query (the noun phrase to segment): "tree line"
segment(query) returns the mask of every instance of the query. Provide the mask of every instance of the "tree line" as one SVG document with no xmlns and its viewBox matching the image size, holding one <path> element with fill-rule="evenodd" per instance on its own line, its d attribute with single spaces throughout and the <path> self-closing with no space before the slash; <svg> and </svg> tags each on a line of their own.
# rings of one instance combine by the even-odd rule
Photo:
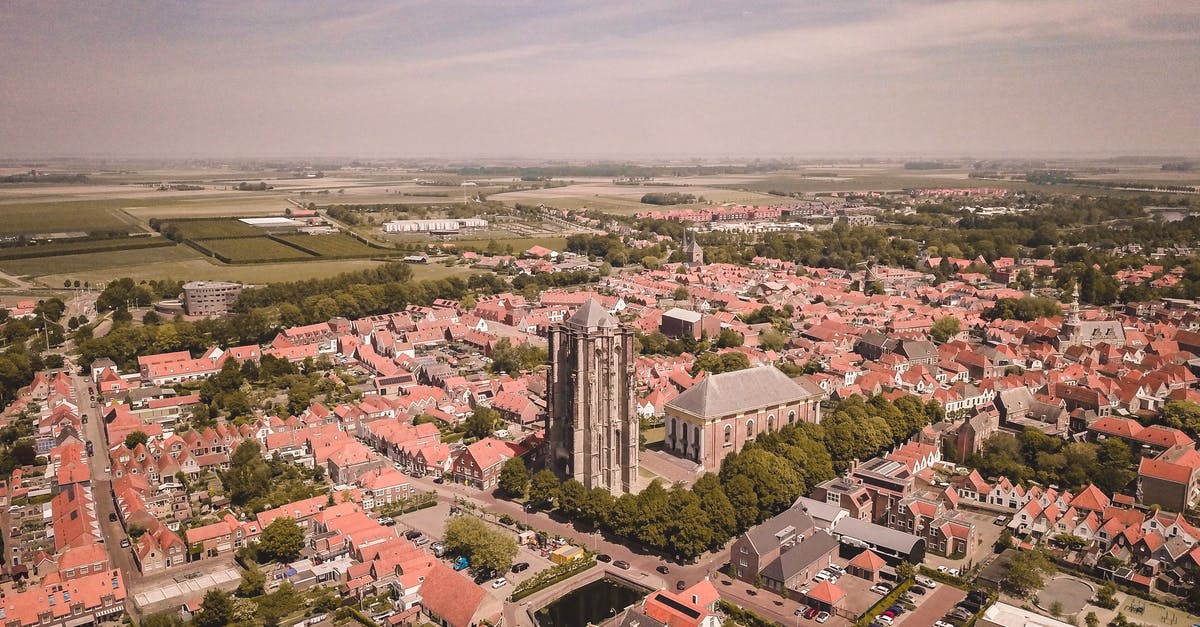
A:
<svg viewBox="0 0 1200 627">
<path fill-rule="evenodd" d="M 532 475 L 519 457 L 506 462 L 500 475 L 498 492 L 511 498 L 527 497 L 530 506 L 548 510 L 553 509 L 572 520 L 642 544 L 649 548 L 687 560 L 723 546 L 728 540 L 790 507 L 796 498 L 846 469 L 852 459 L 866 459 L 886 452 L 932 420 L 942 419 L 941 407 L 908 395 L 892 403 L 878 396 L 865 401 L 858 397 L 832 403 L 823 424 L 799 423 L 762 435 L 725 459 L 718 473 L 705 473 L 690 489 L 680 486 L 666 487 L 656 480 L 638 494 L 615 497 L 602 487 L 588 490 L 574 478 L 562 483 L 553 472 L 544 469 Z"/>
</svg>

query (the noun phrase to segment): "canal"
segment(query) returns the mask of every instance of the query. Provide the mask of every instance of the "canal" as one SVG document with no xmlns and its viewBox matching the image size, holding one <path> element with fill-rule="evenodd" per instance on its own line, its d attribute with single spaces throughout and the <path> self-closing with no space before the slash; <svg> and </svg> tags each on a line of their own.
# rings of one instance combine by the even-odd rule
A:
<svg viewBox="0 0 1200 627">
<path fill-rule="evenodd" d="M 540 627 L 583 627 L 589 623 L 597 624 L 609 619 L 642 597 L 644 593 L 627 586 L 605 579 L 600 579 L 568 593 L 535 613 Z"/>
</svg>

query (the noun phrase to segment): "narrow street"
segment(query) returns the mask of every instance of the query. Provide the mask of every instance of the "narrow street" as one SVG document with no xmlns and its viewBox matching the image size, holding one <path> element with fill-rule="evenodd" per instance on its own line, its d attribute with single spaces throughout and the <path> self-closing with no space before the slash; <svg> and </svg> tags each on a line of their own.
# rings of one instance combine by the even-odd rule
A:
<svg viewBox="0 0 1200 627">
<path fill-rule="evenodd" d="M 92 408 L 89 391 L 90 379 L 77 373 L 77 369 L 71 375 L 76 400 L 81 414 L 87 421 L 83 426 L 83 436 L 92 443 L 94 452 L 89 458 L 92 481 L 91 482 L 97 518 L 111 564 L 122 571 L 127 586 L 133 589 L 132 583 L 140 577 L 130 550 L 121 548 L 120 544 L 127 536 L 120 523 L 111 520 L 116 511 L 111 485 L 111 477 L 105 470 L 109 462 L 107 438 L 100 406 Z"/>
</svg>

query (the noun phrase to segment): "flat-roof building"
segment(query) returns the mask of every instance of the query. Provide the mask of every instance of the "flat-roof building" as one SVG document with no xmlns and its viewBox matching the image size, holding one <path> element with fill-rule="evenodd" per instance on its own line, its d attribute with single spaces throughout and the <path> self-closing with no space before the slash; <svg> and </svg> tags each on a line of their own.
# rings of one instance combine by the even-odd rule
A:
<svg viewBox="0 0 1200 627">
<path fill-rule="evenodd" d="M 188 315 L 195 316 L 223 316 L 228 314 L 240 294 L 242 287 L 239 283 L 215 281 L 194 281 L 183 284 L 183 304 Z"/>
</svg>

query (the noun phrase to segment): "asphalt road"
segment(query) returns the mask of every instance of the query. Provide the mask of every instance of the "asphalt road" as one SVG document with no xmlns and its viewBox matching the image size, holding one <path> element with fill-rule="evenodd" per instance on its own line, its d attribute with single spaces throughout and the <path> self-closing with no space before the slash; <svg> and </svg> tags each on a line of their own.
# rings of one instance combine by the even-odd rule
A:
<svg viewBox="0 0 1200 627">
<path fill-rule="evenodd" d="M 111 522 L 110 517 L 116 510 L 109 474 L 104 471 L 109 462 L 107 437 L 103 425 L 103 418 L 100 414 L 101 407 L 92 408 L 89 391 L 90 378 L 76 374 L 71 374 L 75 397 L 82 416 L 86 417 L 87 423 L 83 425 L 83 434 L 86 440 L 93 443 L 94 453 L 89 459 L 96 513 L 110 562 L 115 567 L 121 570 L 127 586 L 139 579 L 140 575 L 129 549 L 122 549 L 120 543 L 127 535 L 119 522 Z"/>
</svg>

